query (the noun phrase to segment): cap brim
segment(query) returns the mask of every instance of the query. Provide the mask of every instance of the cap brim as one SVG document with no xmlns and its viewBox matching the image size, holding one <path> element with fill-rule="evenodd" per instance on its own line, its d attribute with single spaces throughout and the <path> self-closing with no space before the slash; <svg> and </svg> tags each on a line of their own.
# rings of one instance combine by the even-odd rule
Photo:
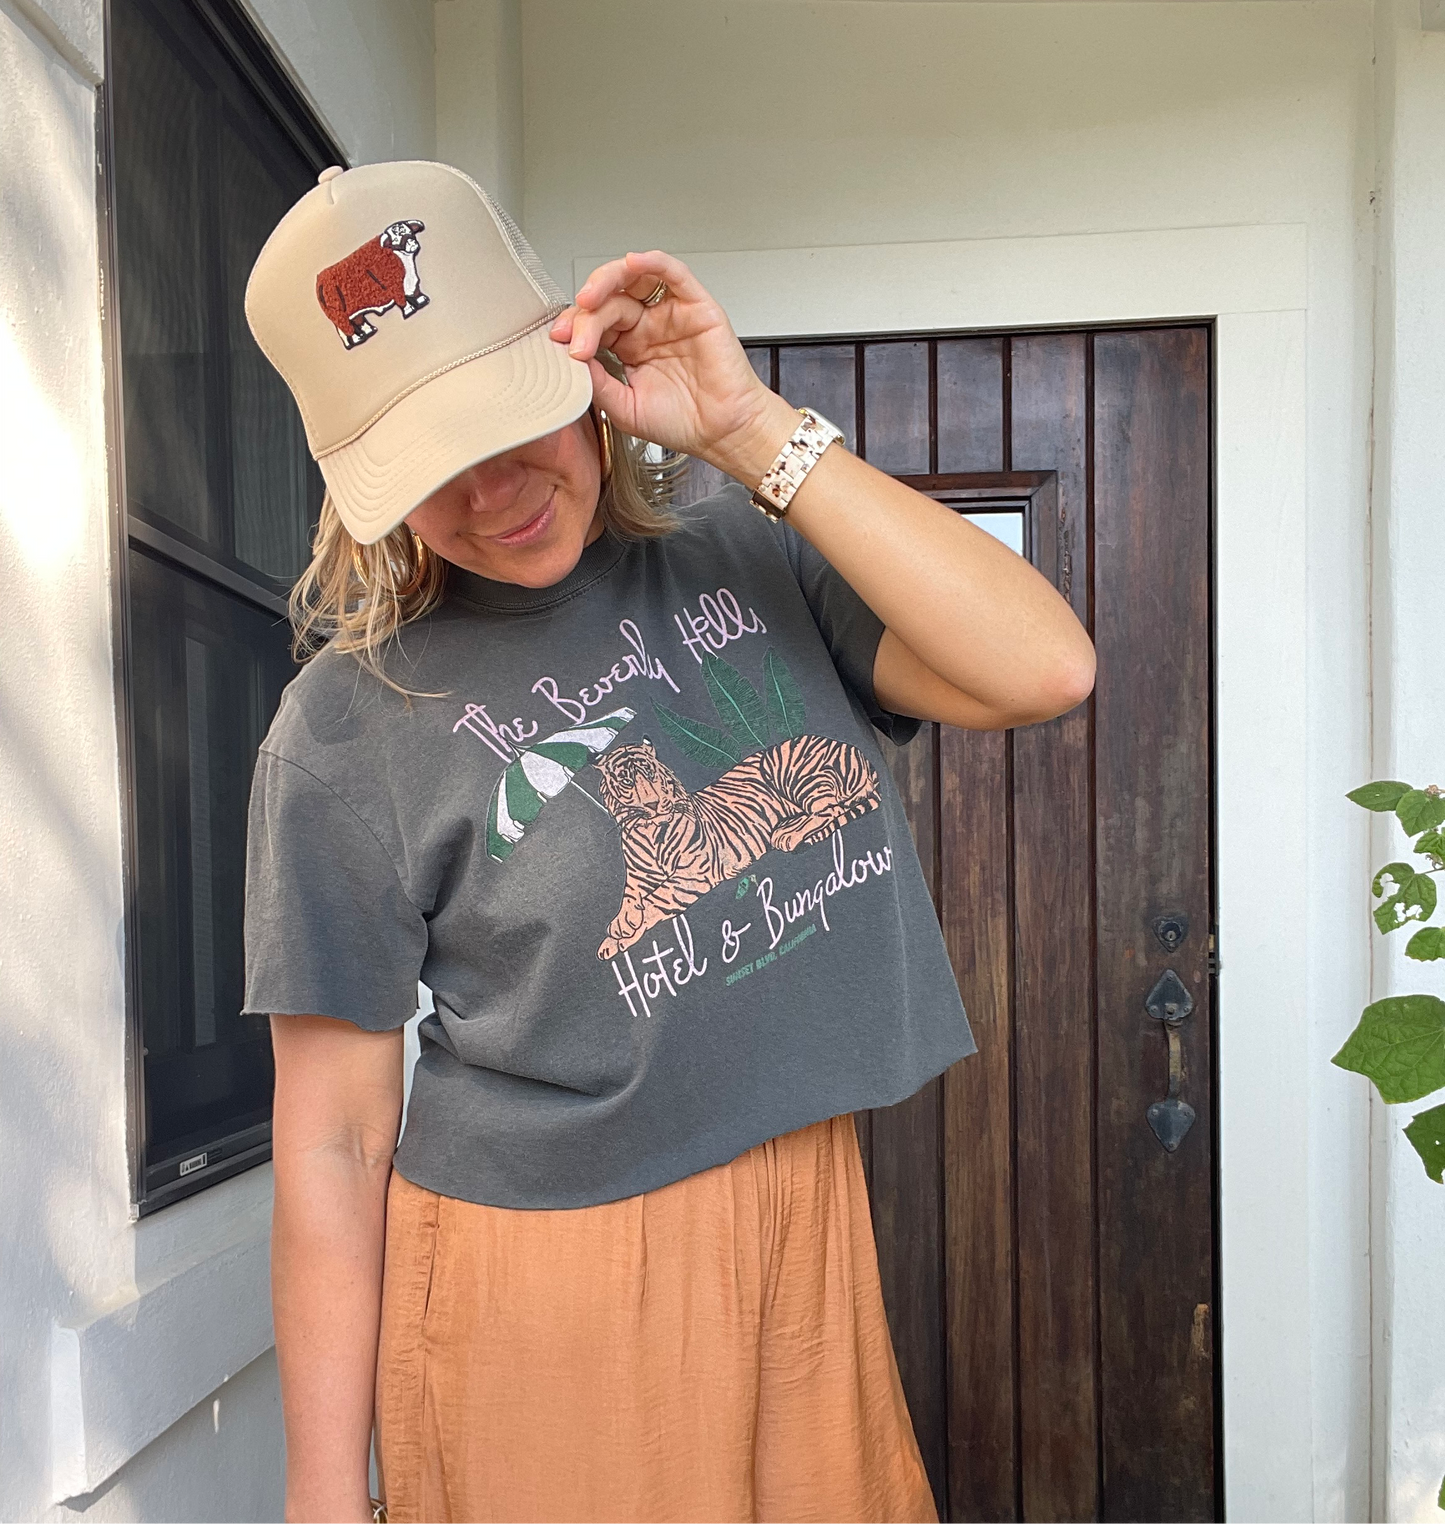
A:
<svg viewBox="0 0 1445 1524">
<path fill-rule="evenodd" d="M 343 524 L 357 541 L 366 545 L 381 539 L 434 490 L 469 466 L 553 432 L 578 418 L 592 402 L 590 370 L 549 337 L 544 325 L 509 344 L 437 375 L 397 402 L 355 440 L 321 457 L 318 462 Z"/>
</svg>

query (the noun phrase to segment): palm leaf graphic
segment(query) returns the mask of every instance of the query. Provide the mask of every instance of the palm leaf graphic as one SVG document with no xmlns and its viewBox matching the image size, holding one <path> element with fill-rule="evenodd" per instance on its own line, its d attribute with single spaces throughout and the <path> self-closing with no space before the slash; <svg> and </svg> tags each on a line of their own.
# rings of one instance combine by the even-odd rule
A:
<svg viewBox="0 0 1445 1524">
<path fill-rule="evenodd" d="M 547 800 L 555 797 L 573 780 L 573 774 L 613 744 L 622 728 L 636 716 L 630 708 L 619 709 L 552 734 L 521 748 L 516 759 L 507 765 L 490 799 L 486 822 L 487 853 L 496 861 L 506 861 Z"/>
<path fill-rule="evenodd" d="M 726 768 L 741 760 L 742 753 L 731 735 L 705 723 L 677 713 L 654 701 L 653 708 L 659 722 L 687 756 L 707 766 Z"/>
<path fill-rule="evenodd" d="M 705 681 L 717 714 L 744 752 L 765 747 L 768 743 L 768 725 L 763 703 L 752 684 L 731 664 L 708 652 L 703 663 Z"/>
<path fill-rule="evenodd" d="M 802 734 L 805 722 L 805 705 L 801 691 L 782 659 L 770 647 L 763 658 L 764 686 L 768 715 L 773 730 L 781 738 L 796 738 Z"/>
</svg>

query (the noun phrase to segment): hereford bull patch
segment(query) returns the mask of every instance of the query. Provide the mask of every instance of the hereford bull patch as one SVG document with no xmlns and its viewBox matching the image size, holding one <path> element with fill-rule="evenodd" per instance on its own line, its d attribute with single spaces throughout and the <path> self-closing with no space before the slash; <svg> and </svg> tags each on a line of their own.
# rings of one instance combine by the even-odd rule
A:
<svg viewBox="0 0 1445 1524">
<path fill-rule="evenodd" d="M 396 221 L 344 258 L 319 272 L 316 282 L 317 299 L 323 311 L 336 328 L 347 350 L 360 345 L 377 332 L 372 319 L 396 306 L 405 320 L 427 305 L 430 300 L 422 290 L 416 262 L 420 247 L 418 236 L 425 229 L 421 220 Z"/>
</svg>

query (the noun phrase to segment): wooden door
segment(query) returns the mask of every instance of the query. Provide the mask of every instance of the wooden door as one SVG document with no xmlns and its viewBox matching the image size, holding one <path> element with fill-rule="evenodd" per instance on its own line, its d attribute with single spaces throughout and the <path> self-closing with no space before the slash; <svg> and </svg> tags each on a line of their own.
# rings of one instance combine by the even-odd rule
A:
<svg viewBox="0 0 1445 1524">
<path fill-rule="evenodd" d="M 1077 332 L 752 345 L 757 371 L 788 399 L 817 406 L 873 464 L 1006 531 L 1068 598 L 1096 640 L 1099 676 L 1092 701 L 1058 720 L 1000 735 L 931 726 L 891 757 L 980 1050 L 901 1105 L 859 1116 L 888 1315 L 913 1420 L 944 1519 L 1214 1519 L 1218 1510 L 1216 1435 L 1210 594 L 1210 329 L 1198 324 Z M 690 495 L 712 489 L 707 470 L 695 467 Z"/>
</svg>

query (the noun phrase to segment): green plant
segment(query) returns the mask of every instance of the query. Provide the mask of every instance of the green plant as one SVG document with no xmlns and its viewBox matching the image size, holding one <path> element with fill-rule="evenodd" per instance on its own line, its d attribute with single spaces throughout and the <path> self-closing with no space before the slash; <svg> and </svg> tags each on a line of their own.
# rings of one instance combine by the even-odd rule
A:
<svg viewBox="0 0 1445 1524">
<path fill-rule="evenodd" d="M 1377 781 L 1350 792 L 1348 799 L 1370 811 L 1393 814 L 1412 841 L 1411 853 L 1431 864 L 1423 869 L 1401 860 L 1382 867 L 1372 881 L 1372 893 L 1379 902 L 1373 913 L 1378 930 L 1386 936 L 1407 928 L 1415 928 L 1405 948 L 1406 956 L 1427 963 L 1445 958 L 1445 926 L 1429 925 L 1437 906 L 1436 876 L 1445 870 L 1445 792 L 1433 785 L 1421 790 L 1399 781 Z M 1445 1002 L 1431 994 L 1388 996 L 1365 1007 L 1357 1026 L 1332 1062 L 1368 1077 L 1388 1104 L 1413 1103 L 1445 1087 Z M 1403 1131 L 1418 1154 L 1431 1181 L 1445 1184 L 1445 1103 L 1418 1113 Z"/>
<path fill-rule="evenodd" d="M 1445 958 L 1445 926 L 1429 925 L 1438 903 L 1435 876 L 1445 870 L 1445 791 L 1433 784 L 1421 790 L 1395 780 L 1368 783 L 1346 795 L 1351 801 L 1373 812 L 1393 814 L 1412 841 L 1411 852 L 1431 865 L 1422 869 L 1403 861 L 1387 864 L 1372 879 L 1372 893 L 1379 902 L 1372 915 L 1380 932 L 1386 935 L 1413 926 L 1405 956 L 1427 963 Z M 1366 1006 L 1353 1033 L 1332 1060 L 1337 1066 L 1367 1075 L 1387 1104 L 1415 1102 L 1445 1087 L 1445 1001 L 1427 993 L 1387 997 Z M 1432 1181 L 1445 1184 L 1445 1103 L 1418 1113 L 1403 1130 Z M 1445 1483 L 1442 1479 L 1436 1505 L 1445 1511 Z"/>
</svg>

